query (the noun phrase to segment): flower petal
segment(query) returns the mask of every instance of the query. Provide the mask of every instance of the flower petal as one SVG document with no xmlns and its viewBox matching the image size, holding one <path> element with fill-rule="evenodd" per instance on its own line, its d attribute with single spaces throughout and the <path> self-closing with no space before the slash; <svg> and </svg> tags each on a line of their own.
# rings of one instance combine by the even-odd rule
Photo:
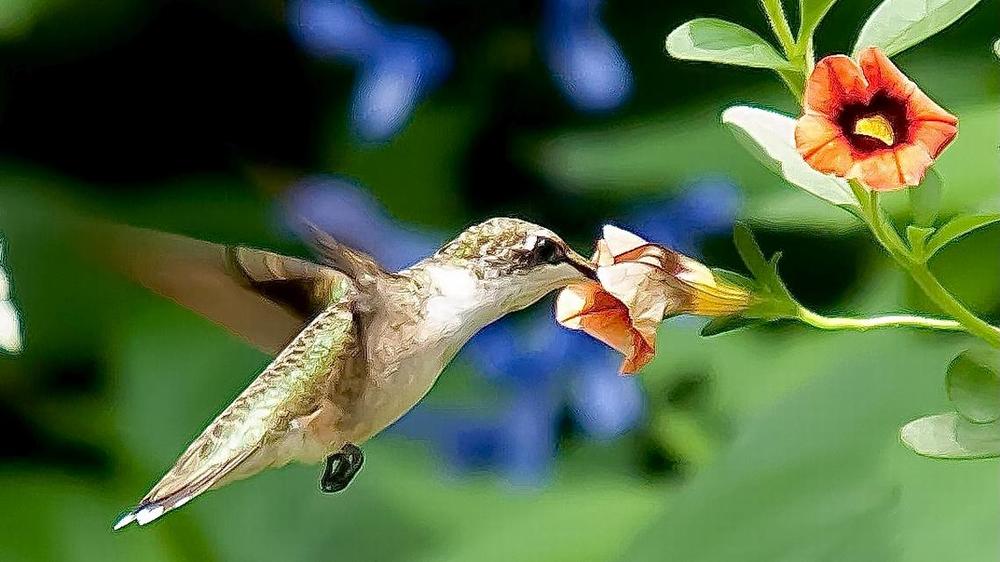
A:
<svg viewBox="0 0 1000 562">
<path fill-rule="evenodd" d="M 859 179 L 872 189 L 878 191 L 886 191 L 899 189 L 909 186 L 918 185 L 922 179 L 926 170 L 933 161 L 923 146 L 918 144 L 900 146 L 895 149 L 881 151 L 859 161 L 855 165 L 849 173 L 849 177 L 853 177 Z"/>
<path fill-rule="evenodd" d="M 795 132 L 795 140 L 798 151 L 809 165 L 820 172 L 844 176 L 850 168 L 854 162 L 851 144 L 843 134 L 839 126 L 827 117 L 815 114 L 806 114 L 797 121 Z"/>
<path fill-rule="evenodd" d="M 632 345 L 631 326 L 627 307 L 595 283 L 570 285 L 559 293 L 556 303 L 556 316 L 559 323 L 570 329 L 581 329 L 623 353 L 627 353 Z"/>
<path fill-rule="evenodd" d="M 582 330 L 626 356 L 621 372 L 630 374 L 636 372 L 652 359 L 655 354 L 655 327 L 653 335 L 645 335 L 633 328 L 629 312 L 625 305 L 596 283 L 589 283 L 569 286 L 560 292 L 556 302 L 556 315 L 559 322 L 568 328 Z"/>
<path fill-rule="evenodd" d="M 859 63 L 863 74 L 869 85 L 870 94 L 881 92 L 896 100 L 906 103 L 917 90 L 917 86 L 897 68 L 878 47 L 870 47 L 863 50 L 859 56 Z"/>
<path fill-rule="evenodd" d="M 600 239 L 597 243 L 596 251 L 591 261 L 595 263 L 598 266 L 606 266 L 614 263 L 614 256 L 608 247 L 607 243 L 604 239 Z"/>
<path fill-rule="evenodd" d="M 951 122 L 930 120 L 919 120 L 912 123 L 910 127 L 911 142 L 921 144 L 926 150 L 932 158 L 935 158 L 950 144 L 957 134 L 957 128 L 955 124 Z"/>
<path fill-rule="evenodd" d="M 824 58 L 817 63 L 806 84 L 804 99 L 804 113 L 818 113 L 835 119 L 841 108 L 848 104 L 867 103 L 871 97 L 866 81 L 858 65 L 846 55 L 832 55 Z"/>
<path fill-rule="evenodd" d="M 664 317 L 667 310 L 676 307 L 682 295 L 678 295 L 668 282 L 664 273 L 660 269 L 636 262 L 623 262 L 611 266 L 598 268 L 597 275 L 602 287 L 624 305 L 628 310 L 632 325 L 651 343 L 655 340 L 655 330 Z"/>
<path fill-rule="evenodd" d="M 640 247 L 648 244 L 647 241 L 632 233 L 617 227 L 610 225 L 603 226 L 603 241 L 613 256 L 618 256 Z"/>
</svg>

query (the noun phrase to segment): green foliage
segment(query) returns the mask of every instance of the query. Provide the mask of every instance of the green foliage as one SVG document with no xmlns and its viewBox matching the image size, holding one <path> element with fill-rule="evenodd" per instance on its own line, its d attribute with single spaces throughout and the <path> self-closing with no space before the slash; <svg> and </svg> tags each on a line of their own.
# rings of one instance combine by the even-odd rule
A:
<svg viewBox="0 0 1000 562">
<path fill-rule="evenodd" d="M 1000 457 L 1000 352 L 992 349 L 978 349 L 961 352 L 949 365 L 945 381 L 948 396 L 958 412 L 927 416 L 904 425 L 900 432 L 901 439 L 912 449 L 920 455 L 944 459 L 970 459 Z"/>
<path fill-rule="evenodd" d="M 781 256 L 780 252 L 774 254 L 769 260 L 765 258 L 750 229 L 742 223 L 737 223 L 734 227 L 734 243 L 741 258 L 751 273 L 754 281 L 753 294 L 756 301 L 742 315 L 748 318 L 771 320 L 796 317 L 798 305 L 783 283 L 777 271 L 777 264 Z"/>
<path fill-rule="evenodd" d="M 940 174 L 932 167 L 926 175 L 923 182 L 917 187 L 907 189 L 914 225 L 924 227 L 932 226 L 940 210 L 943 187 L 943 181 Z"/>
<path fill-rule="evenodd" d="M 709 337 L 722 334 L 747 327 L 759 323 L 756 319 L 749 318 L 739 315 L 728 316 L 713 318 L 703 326 L 699 334 L 704 337 Z"/>
<path fill-rule="evenodd" d="M 797 41 L 800 48 L 806 45 L 811 39 L 815 30 L 824 17 L 837 0 L 799 0 L 800 16 L 800 24 Z"/>
<path fill-rule="evenodd" d="M 773 46 L 754 32 L 732 22 L 714 18 L 700 18 L 689 21 L 672 31 L 666 39 L 666 49 L 669 55 L 678 59 L 710 62 L 776 70 L 794 70 L 793 66 L 775 50 Z"/>
<path fill-rule="evenodd" d="M 934 407 L 941 392 L 928 367 L 943 362 L 955 352 L 947 345 L 908 333 L 829 334 L 799 333 L 790 329 L 763 336 L 756 330 L 705 340 L 702 347 L 711 346 L 711 367 L 728 373 L 718 378 L 727 411 L 741 411 L 741 405 L 761 399 L 746 417 L 737 417 L 738 432 L 733 442 L 680 493 L 671 495 L 663 512 L 652 519 L 624 558 L 629 561 L 682 560 L 686 562 L 875 561 L 992 560 L 998 550 L 992 531 L 1000 511 L 993 498 L 1000 488 L 994 464 L 941 465 L 911 454 L 886 432 L 870 428 L 898 425 L 924 408 Z M 670 360 L 682 372 L 696 362 L 683 354 Z M 678 336 L 672 332 L 665 337 L 673 344 Z M 970 540 L 969 536 L 989 536 L 987 540 Z"/>
<path fill-rule="evenodd" d="M 949 365 L 946 377 L 946 387 L 949 398 L 963 417 L 974 423 L 991 423 L 1000 420 L 1000 352 L 993 350 L 977 350 L 966 350 L 956 357 Z"/>
<path fill-rule="evenodd" d="M 963 460 L 1000 457 L 1000 422 L 985 424 L 972 423 L 955 412 L 924 417 L 913 421 L 902 427 L 900 434 L 902 441 L 915 452 L 921 455 L 933 458 Z"/>
<path fill-rule="evenodd" d="M 957 216 L 940 227 L 926 242 L 924 253 L 925 259 L 932 257 L 936 252 L 957 239 L 973 231 L 1000 221 L 1000 213 L 991 213 L 989 214 L 966 215 Z"/>
<path fill-rule="evenodd" d="M 872 13 L 861 29 L 853 50 L 854 57 L 863 49 L 870 46 L 880 47 L 887 56 L 893 56 L 923 41 L 948 27 L 976 5 L 979 0 L 885 0 Z"/>
<path fill-rule="evenodd" d="M 794 140 L 795 120 L 790 117 L 762 109 L 744 106 L 734 106 L 725 110 L 722 115 L 722 122 L 727 125 L 740 142 L 767 167 L 781 176 L 791 184 L 819 198 L 835 205 L 856 209 L 858 202 L 846 181 L 816 171 L 803 160 L 796 149 Z"/>
</svg>

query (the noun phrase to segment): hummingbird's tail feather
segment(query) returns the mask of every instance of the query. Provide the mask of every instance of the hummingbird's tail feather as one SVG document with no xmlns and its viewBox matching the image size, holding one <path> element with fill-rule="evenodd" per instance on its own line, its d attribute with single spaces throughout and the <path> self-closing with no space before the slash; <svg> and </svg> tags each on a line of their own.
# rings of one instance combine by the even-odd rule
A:
<svg viewBox="0 0 1000 562">
<path fill-rule="evenodd" d="M 134 522 L 141 526 L 151 522 L 168 512 L 178 508 L 214 486 L 236 469 L 253 452 L 252 450 L 239 455 L 223 465 L 211 468 L 185 482 L 177 482 L 175 472 L 176 468 L 166 475 L 143 499 L 136 508 L 122 516 L 114 525 L 113 530 L 118 530 Z"/>
</svg>

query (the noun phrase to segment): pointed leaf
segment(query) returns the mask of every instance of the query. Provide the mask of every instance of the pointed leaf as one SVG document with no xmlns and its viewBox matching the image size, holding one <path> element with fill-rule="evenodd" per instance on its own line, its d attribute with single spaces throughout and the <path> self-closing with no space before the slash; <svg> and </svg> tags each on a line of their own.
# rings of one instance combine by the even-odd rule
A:
<svg viewBox="0 0 1000 562">
<path fill-rule="evenodd" d="M 699 18 L 685 23 L 671 32 L 666 39 L 666 49 L 669 55 L 678 59 L 710 62 L 776 70 L 794 70 L 793 66 L 775 50 L 773 46 L 754 32 L 737 24 L 716 18 Z"/>
<path fill-rule="evenodd" d="M 925 456 L 944 459 L 972 459 L 1000 457 L 1000 423 L 974 424 L 955 413 L 949 413 L 924 417 L 910 422 L 901 428 L 900 435 L 903 442 L 918 454 Z"/>
<path fill-rule="evenodd" d="M 823 18 L 835 2 L 837 0 L 800 0 L 800 19 L 801 21 L 797 41 L 799 45 L 805 45 L 809 38 L 811 38 L 815 30 Z"/>
<path fill-rule="evenodd" d="M 737 250 L 742 260 L 757 282 L 766 282 L 771 275 L 770 267 L 751 231 L 744 223 L 736 223 L 734 226 L 734 242 Z"/>
<path fill-rule="evenodd" d="M 853 51 L 855 58 L 863 48 L 871 46 L 879 47 L 890 57 L 921 42 L 948 27 L 976 5 L 979 0 L 885 0 L 872 13 L 862 28 Z"/>
<path fill-rule="evenodd" d="M 946 377 L 946 386 L 949 398 L 962 416 L 974 423 L 989 423 L 1000 420 L 1000 352 L 993 350 L 967 350 L 956 357 L 949 366 Z"/>
<path fill-rule="evenodd" d="M 704 325 L 699 334 L 704 337 L 709 337 L 740 329 L 751 325 L 757 323 L 757 319 L 748 318 L 738 315 L 734 316 L 727 316 L 714 318 Z"/>
<path fill-rule="evenodd" d="M 817 171 L 808 165 L 798 153 L 794 142 L 795 119 L 781 114 L 762 109 L 744 106 L 734 106 L 725 110 L 722 115 L 722 122 L 729 126 L 734 135 L 766 166 L 783 177 L 790 183 L 819 198 L 839 206 L 858 208 L 858 202 L 846 181 Z"/>
<path fill-rule="evenodd" d="M 932 168 L 919 186 L 908 190 L 911 212 L 914 223 L 918 226 L 931 226 L 937 217 L 940 208 L 943 186 L 943 181 L 939 174 Z"/>
<path fill-rule="evenodd" d="M 939 228 L 931 238 L 926 242 L 925 254 L 928 259 L 942 248 L 958 238 L 975 230 L 1000 221 L 1000 213 L 958 216 L 949 221 Z"/>
</svg>

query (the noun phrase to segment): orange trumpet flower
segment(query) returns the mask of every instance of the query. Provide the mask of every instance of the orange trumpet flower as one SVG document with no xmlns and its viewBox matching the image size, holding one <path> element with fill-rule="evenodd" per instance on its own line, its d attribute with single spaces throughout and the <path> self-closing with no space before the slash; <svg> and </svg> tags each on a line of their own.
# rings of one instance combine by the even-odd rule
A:
<svg viewBox="0 0 1000 562">
<path fill-rule="evenodd" d="M 556 304 L 556 317 L 561 324 L 572 329 L 581 329 L 625 355 L 622 373 L 635 373 L 655 356 L 656 330 L 663 318 L 679 314 L 691 314 L 707 316 L 726 316 L 740 313 L 751 304 L 752 296 L 746 289 L 716 277 L 711 270 L 695 260 L 659 245 L 649 243 L 636 235 L 612 226 L 605 226 L 593 260 L 596 264 L 599 283 L 591 282 L 570 286 L 560 292 Z"/>
<path fill-rule="evenodd" d="M 821 172 L 858 180 L 875 190 L 893 190 L 920 184 L 927 169 L 957 134 L 957 118 L 936 104 L 910 80 L 878 48 L 872 47 L 861 51 L 858 63 L 843 55 L 828 56 L 819 61 L 806 83 L 803 113 L 796 126 L 795 139 L 798 151 L 809 165 Z"/>
</svg>

